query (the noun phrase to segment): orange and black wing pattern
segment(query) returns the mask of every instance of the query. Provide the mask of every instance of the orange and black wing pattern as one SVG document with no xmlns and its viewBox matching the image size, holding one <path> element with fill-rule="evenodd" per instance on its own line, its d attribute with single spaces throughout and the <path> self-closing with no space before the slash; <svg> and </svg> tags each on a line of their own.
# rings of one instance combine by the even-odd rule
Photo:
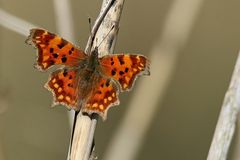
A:
<svg viewBox="0 0 240 160">
<path fill-rule="evenodd" d="M 63 104 L 64 105 L 69 109 L 79 110 L 78 101 L 79 101 L 78 96 L 79 89 L 78 84 L 80 76 L 79 78 L 77 75 L 77 70 L 75 69 L 58 69 L 51 74 L 48 81 L 45 85 L 45 89 L 46 88 L 52 92 L 54 98 L 53 105 L 59 104 Z"/>
<path fill-rule="evenodd" d="M 101 58 L 100 57 L 101 72 L 105 75 L 112 78 L 117 81 L 118 81 L 121 86 L 121 90 L 123 91 L 127 91 L 131 90 L 132 87 L 137 76 L 142 75 L 148 75 L 150 74 L 149 69 L 149 62 L 147 58 L 141 55 L 127 54 L 115 54 L 111 55 L 108 55 Z"/>
<path fill-rule="evenodd" d="M 97 75 L 95 76 L 99 76 L 98 80 L 93 88 L 92 92 L 89 95 L 87 99 L 86 97 L 86 102 L 83 108 L 82 109 L 83 111 L 91 114 L 92 113 L 97 113 L 105 120 L 107 116 L 107 112 L 110 107 L 114 106 L 119 104 L 118 94 L 119 94 L 118 88 L 115 82 L 108 78 L 102 77 L 101 75 Z"/>
<path fill-rule="evenodd" d="M 58 64 L 67 66 L 71 67 L 73 66 L 77 66 L 81 60 L 85 59 L 87 56 L 83 51 L 76 47 L 71 43 L 62 38 L 61 37 L 42 29 L 30 29 L 30 34 L 26 42 L 34 46 L 38 49 L 37 56 L 37 62 L 35 66 L 40 70 L 45 70 L 54 65 L 58 65 Z"/>
</svg>

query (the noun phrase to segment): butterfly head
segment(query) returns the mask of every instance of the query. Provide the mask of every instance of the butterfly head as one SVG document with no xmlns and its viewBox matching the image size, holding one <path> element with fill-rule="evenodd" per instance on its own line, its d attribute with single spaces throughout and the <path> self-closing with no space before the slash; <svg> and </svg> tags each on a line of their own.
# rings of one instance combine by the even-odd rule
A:
<svg viewBox="0 0 240 160">
<path fill-rule="evenodd" d="M 92 52 L 91 55 L 92 53 L 93 57 L 98 58 L 98 46 L 96 46 Z"/>
</svg>

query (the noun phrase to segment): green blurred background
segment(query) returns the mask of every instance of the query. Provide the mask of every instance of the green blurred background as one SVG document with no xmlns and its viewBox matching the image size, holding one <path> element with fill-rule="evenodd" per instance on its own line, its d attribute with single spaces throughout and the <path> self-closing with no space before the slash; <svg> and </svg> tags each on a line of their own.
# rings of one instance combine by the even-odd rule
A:
<svg viewBox="0 0 240 160">
<path fill-rule="evenodd" d="M 240 46 L 240 0 L 203 0 L 187 40 L 178 52 L 173 71 L 165 89 L 157 105 L 142 142 L 134 159 L 139 160 L 155 159 L 172 160 L 201 160 L 206 159 L 225 92 L 228 86 Z M 35 50 L 24 43 L 26 37 L 0 26 L 0 160 L 62 160 L 66 159 L 70 134 L 70 128 L 67 110 L 62 106 L 51 108 L 52 94 L 42 87 L 48 78 L 48 74 L 39 72 L 32 67 L 35 60 Z M 150 1 L 126 0 L 120 24 L 120 28 L 115 52 L 132 52 L 141 53 L 151 58 L 151 49 L 162 35 L 166 19 L 174 0 L 154 0 Z M 16 16 L 41 27 L 57 33 L 52 0 L 47 0 L 0 0 L 0 8 Z M 139 82 L 152 83 L 147 77 L 140 77 L 132 92 L 120 94 L 121 106 L 110 109 L 107 122 L 99 121 L 95 135 L 97 156 L 102 159 L 108 148 L 111 140 L 128 109 L 132 97 L 136 94 L 143 96 L 150 93 L 137 93 L 135 89 L 139 87 Z M 99 12 L 102 1 L 98 0 L 70 0 L 74 23 L 74 31 L 77 43 L 80 47 L 85 48 L 89 33 L 88 15 L 94 19 Z M 230 159 L 238 159 L 234 150 L 229 154 Z M 144 106 L 138 110 L 148 110 L 148 106 Z M 132 139 L 126 135 L 130 144 Z M 190 6 L 184 6 L 182 12 Z M 159 63 L 159 69 L 165 66 Z M 160 94 L 152 90 L 152 94 Z M 179 26 L 174 26 L 177 31 Z M 124 147 L 120 152 L 124 153 Z"/>
</svg>

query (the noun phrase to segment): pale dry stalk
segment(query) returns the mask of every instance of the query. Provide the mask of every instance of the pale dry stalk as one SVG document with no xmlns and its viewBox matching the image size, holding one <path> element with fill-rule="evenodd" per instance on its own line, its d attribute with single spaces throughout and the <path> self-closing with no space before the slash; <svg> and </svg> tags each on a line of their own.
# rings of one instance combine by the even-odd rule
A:
<svg viewBox="0 0 240 160">
<path fill-rule="evenodd" d="M 238 116 L 240 107 L 240 52 L 238 56 L 238 57 L 232 77 L 229 87 L 225 95 L 224 101 L 223 102 L 222 107 L 217 124 L 213 138 L 210 149 L 208 155 L 207 160 L 226 160 L 235 130 Z"/>
<path fill-rule="evenodd" d="M 115 26 L 111 32 L 103 42 L 99 48 L 99 56 L 105 55 L 109 53 L 112 53 L 115 45 L 118 29 L 118 25 L 120 20 L 120 16 L 123 8 L 124 0 L 103 0 L 101 11 L 98 18 L 95 23 L 92 30 L 92 35 L 93 39 L 89 38 L 90 39 L 86 48 L 86 52 L 92 49 L 99 44 L 102 40 L 112 28 L 113 24 Z M 92 146 L 95 128 L 97 123 L 97 116 L 91 116 L 85 115 L 80 112 L 77 116 L 75 126 L 72 143 L 72 147 L 70 155 L 70 160 L 88 160 L 90 156 L 92 150 Z M 108 8 L 106 15 L 104 15 L 107 8 Z M 108 5 L 111 4 L 111 6 Z"/>
</svg>

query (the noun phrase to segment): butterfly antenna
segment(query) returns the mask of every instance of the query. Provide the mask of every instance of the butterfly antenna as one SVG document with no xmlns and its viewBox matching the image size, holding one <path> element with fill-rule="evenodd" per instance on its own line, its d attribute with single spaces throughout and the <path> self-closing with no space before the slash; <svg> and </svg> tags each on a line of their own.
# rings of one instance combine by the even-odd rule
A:
<svg viewBox="0 0 240 160">
<path fill-rule="evenodd" d="M 92 23 L 91 18 L 92 17 L 88 16 L 89 28 L 90 35 L 92 38 Z"/>
<path fill-rule="evenodd" d="M 114 28 L 115 26 L 114 24 L 109 31 L 99 44 L 97 47 L 99 48 L 102 43 L 107 37 Z"/>
</svg>

